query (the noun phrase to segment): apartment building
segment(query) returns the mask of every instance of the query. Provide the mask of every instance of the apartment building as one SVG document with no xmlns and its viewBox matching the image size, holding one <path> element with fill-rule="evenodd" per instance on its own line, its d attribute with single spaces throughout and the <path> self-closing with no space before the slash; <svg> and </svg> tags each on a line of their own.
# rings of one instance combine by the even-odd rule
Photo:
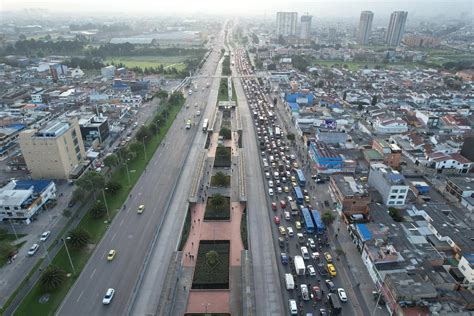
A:
<svg viewBox="0 0 474 316">
<path fill-rule="evenodd" d="M 400 165 L 402 150 L 398 145 L 389 143 L 383 139 L 374 139 L 372 145 L 372 149 L 376 150 L 379 154 L 383 157 L 384 163 L 393 168 L 398 168 Z"/>
<path fill-rule="evenodd" d="M 384 204 L 390 207 L 402 207 L 405 205 L 409 187 L 403 175 L 383 164 L 371 164 L 370 169 L 368 183 L 378 191 L 382 197 Z"/>
<path fill-rule="evenodd" d="M 81 167 L 86 155 L 80 131 L 79 125 L 76 119 L 68 120 L 64 118 L 60 118 L 51 122 L 41 129 L 30 129 L 20 133 L 19 139 L 20 147 L 31 175 L 35 179 L 68 179 L 70 174 L 76 169 Z"/>
<path fill-rule="evenodd" d="M 342 212 L 346 217 L 354 214 L 368 214 L 369 210 L 368 206 L 369 206 L 371 200 L 367 190 L 362 183 L 356 181 L 352 176 L 340 174 L 335 174 L 330 177 L 330 182 L 329 186 L 330 190 L 336 199 L 337 210 Z"/>
</svg>

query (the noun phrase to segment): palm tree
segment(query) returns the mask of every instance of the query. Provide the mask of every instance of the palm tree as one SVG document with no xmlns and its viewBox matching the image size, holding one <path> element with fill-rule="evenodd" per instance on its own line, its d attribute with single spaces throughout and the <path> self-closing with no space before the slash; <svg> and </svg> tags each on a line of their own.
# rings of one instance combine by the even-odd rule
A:
<svg viewBox="0 0 474 316">
<path fill-rule="evenodd" d="M 60 287 L 62 285 L 66 278 L 66 272 L 58 267 L 51 265 L 50 265 L 41 276 L 40 281 L 40 285 L 42 290 L 46 292 L 50 292 L 54 291 Z"/>
<path fill-rule="evenodd" d="M 81 249 L 85 247 L 89 243 L 90 239 L 90 234 L 85 230 L 81 228 L 77 228 L 69 232 L 69 237 L 71 238 L 67 241 L 71 246 L 71 248 L 77 249 Z"/>
<path fill-rule="evenodd" d="M 98 219 L 102 218 L 105 214 L 106 211 L 104 205 L 100 202 L 96 202 L 95 204 L 90 211 L 92 217 Z"/>
</svg>

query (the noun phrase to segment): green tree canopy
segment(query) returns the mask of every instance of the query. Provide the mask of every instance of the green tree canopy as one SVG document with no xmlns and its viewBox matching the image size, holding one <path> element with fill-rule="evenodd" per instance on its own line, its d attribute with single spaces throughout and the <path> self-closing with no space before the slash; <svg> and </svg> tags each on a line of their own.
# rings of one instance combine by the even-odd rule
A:
<svg viewBox="0 0 474 316">
<path fill-rule="evenodd" d="M 70 231 L 69 234 L 70 239 L 68 240 L 68 244 L 70 244 L 71 248 L 78 249 L 82 249 L 87 246 L 87 245 L 90 241 L 91 236 L 90 235 L 85 229 L 81 228 L 77 228 L 75 229 Z"/>
<path fill-rule="evenodd" d="M 119 160 L 117 155 L 115 154 L 108 154 L 104 159 L 104 165 L 110 168 L 117 166 L 119 164 Z"/>
<path fill-rule="evenodd" d="M 76 185 L 80 187 L 86 191 L 89 191 L 96 190 L 104 188 L 105 184 L 105 179 L 103 175 L 95 171 L 89 171 L 76 181 Z"/>
<path fill-rule="evenodd" d="M 43 273 L 40 278 L 40 285 L 41 289 L 45 292 L 52 292 L 58 289 L 63 284 L 66 279 L 66 272 L 60 268 L 56 266 L 51 265 L 47 267 L 47 268 Z"/>
<path fill-rule="evenodd" d="M 327 211 L 323 213 L 322 218 L 323 223 L 327 226 L 331 225 L 334 222 L 335 218 L 334 214 L 330 211 Z"/>
</svg>

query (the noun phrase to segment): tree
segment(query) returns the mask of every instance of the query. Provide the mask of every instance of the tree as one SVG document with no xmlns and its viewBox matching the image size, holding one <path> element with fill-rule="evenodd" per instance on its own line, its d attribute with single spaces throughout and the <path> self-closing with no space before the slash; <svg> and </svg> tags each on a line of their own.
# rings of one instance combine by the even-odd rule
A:
<svg viewBox="0 0 474 316">
<path fill-rule="evenodd" d="M 345 91 L 344 90 L 343 97 L 344 102 L 345 101 L 347 96 L 347 92 Z"/>
<path fill-rule="evenodd" d="M 122 188 L 122 184 L 120 182 L 113 180 L 112 180 L 107 183 L 107 192 L 108 192 L 113 195 L 117 193 Z"/>
<path fill-rule="evenodd" d="M 74 201 L 78 201 L 82 200 L 85 196 L 85 190 L 81 187 L 76 187 L 72 194 L 72 198 L 70 198 Z"/>
<path fill-rule="evenodd" d="M 295 141 L 295 135 L 292 133 L 288 133 L 287 135 L 287 139 L 290 141 Z"/>
<path fill-rule="evenodd" d="M 206 256 L 206 260 L 209 266 L 214 266 L 218 263 L 219 257 L 218 253 L 216 251 L 212 250 L 211 250 L 207 252 L 205 256 Z"/>
<path fill-rule="evenodd" d="M 45 292 L 52 292 L 56 290 L 63 284 L 66 279 L 66 272 L 58 267 L 57 266 L 49 265 L 45 271 L 41 276 L 40 281 L 40 285 L 41 289 Z"/>
<path fill-rule="evenodd" d="M 92 217 L 96 219 L 100 219 L 101 218 L 105 215 L 106 211 L 104 204 L 102 204 L 102 202 L 97 201 L 91 209 L 90 212 Z"/>
<path fill-rule="evenodd" d="M 224 211 L 224 209 L 226 206 L 226 198 L 220 194 L 214 194 L 210 200 L 210 205 L 214 210 L 219 211 Z"/>
<path fill-rule="evenodd" d="M 224 136 L 222 137 L 227 140 L 231 139 L 232 132 L 231 131 L 231 130 L 225 127 L 222 127 L 219 134 L 220 136 Z"/>
<path fill-rule="evenodd" d="M 220 171 L 213 176 L 213 184 L 217 186 L 224 187 L 230 186 L 229 185 L 229 180 L 227 175 Z"/>
<path fill-rule="evenodd" d="M 103 175 L 95 171 L 89 171 L 84 175 L 76 181 L 76 185 L 80 187 L 86 191 L 93 191 L 104 188 L 105 184 L 105 179 Z"/>
<path fill-rule="evenodd" d="M 150 129 L 147 126 L 143 125 L 142 125 L 137 132 L 136 135 L 137 140 L 141 141 L 145 140 L 145 142 L 150 139 L 151 135 Z"/>
<path fill-rule="evenodd" d="M 87 246 L 87 245 L 90 241 L 91 236 L 90 235 L 87 231 L 82 228 L 74 228 L 76 229 L 70 231 L 69 234 L 70 239 L 68 239 L 68 244 L 70 244 L 71 248 L 78 249 L 82 249 Z"/>
<path fill-rule="evenodd" d="M 357 109 L 359 110 L 357 111 L 362 111 L 364 108 L 362 104 L 359 104 Z"/>
<path fill-rule="evenodd" d="M 215 160 L 223 162 L 226 162 L 231 160 L 231 152 L 221 145 L 218 145 L 217 149 L 216 150 Z"/>
<path fill-rule="evenodd" d="M 130 150 L 136 154 L 138 155 L 138 154 L 144 150 L 143 148 L 143 144 L 137 141 L 133 141 L 129 146 Z"/>
<path fill-rule="evenodd" d="M 104 165 L 110 168 L 117 166 L 119 164 L 119 160 L 117 155 L 115 154 L 110 154 L 104 158 Z"/>
<path fill-rule="evenodd" d="M 371 102 L 371 105 L 374 106 L 377 104 L 378 100 L 377 95 L 374 95 Z"/>
<path fill-rule="evenodd" d="M 322 216 L 322 220 L 326 226 L 328 226 L 332 224 L 334 222 L 335 218 L 334 214 L 330 211 L 325 211 Z"/>
</svg>

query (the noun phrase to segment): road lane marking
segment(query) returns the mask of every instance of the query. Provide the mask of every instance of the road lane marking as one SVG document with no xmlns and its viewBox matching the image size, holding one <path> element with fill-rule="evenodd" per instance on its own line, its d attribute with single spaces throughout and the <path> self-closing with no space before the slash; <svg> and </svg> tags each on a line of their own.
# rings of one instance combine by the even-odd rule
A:
<svg viewBox="0 0 474 316">
<path fill-rule="evenodd" d="M 91 280 L 95 274 L 96 270 L 97 269 L 94 269 L 90 277 Z M 82 293 L 81 292 L 81 294 L 82 294 Z"/>
<path fill-rule="evenodd" d="M 115 232 L 111 240 L 112 242 L 116 236 L 116 234 Z"/>
<path fill-rule="evenodd" d="M 122 225 L 124 221 L 124 219 L 122 219 L 119 225 L 119 226 L 123 226 Z"/>
<path fill-rule="evenodd" d="M 81 292 L 76 301 L 76 302 L 80 302 L 79 301 L 82 296 L 84 291 L 81 291 Z"/>
</svg>

